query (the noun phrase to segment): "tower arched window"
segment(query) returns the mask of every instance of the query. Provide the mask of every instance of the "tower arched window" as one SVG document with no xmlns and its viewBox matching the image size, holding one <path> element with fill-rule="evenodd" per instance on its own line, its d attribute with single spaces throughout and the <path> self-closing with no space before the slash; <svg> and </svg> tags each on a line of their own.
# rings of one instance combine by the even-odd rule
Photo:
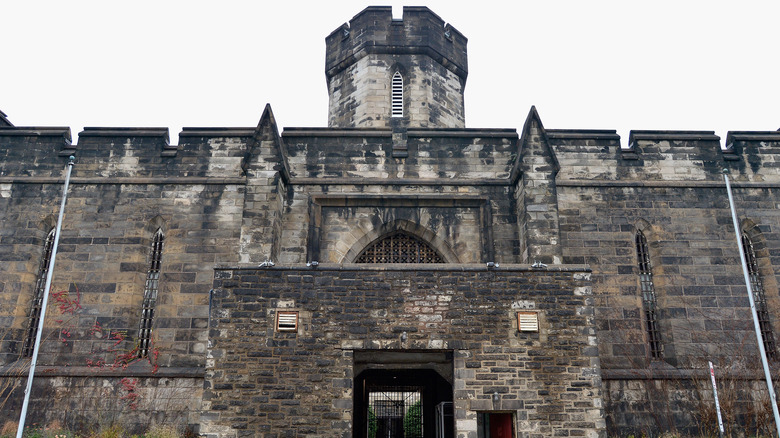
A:
<svg viewBox="0 0 780 438">
<path fill-rule="evenodd" d="M 392 117 L 403 117 L 403 78 L 400 72 L 395 72 L 392 78 L 392 87 L 391 98 L 392 108 L 391 113 Z"/>
<path fill-rule="evenodd" d="M 663 356 L 663 351 L 660 333 L 658 325 L 657 308 L 657 301 L 653 283 L 652 272 L 648 248 L 647 240 L 644 234 L 641 230 L 636 233 L 635 239 L 638 263 L 640 288 L 642 297 L 643 311 L 646 327 L 648 344 L 650 350 L 650 354 L 653 359 L 661 359 Z"/>
<path fill-rule="evenodd" d="M 770 321 L 767 302 L 760 274 L 758 268 L 757 258 L 752 240 L 744 231 L 741 236 L 744 255 L 748 269 L 750 284 L 752 290 L 760 328 L 762 340 L 767 356 L 774 359 L 777 356 L 775 343 Z"/>
<path fill-rule="evenodd" d="M 394 232 L 379 239 L 367 247 L 356 259 L 354 263 L 445 263 L 444 259 L 432 247 L 422 240 L 412 235 L 402 232 Z"/>
<path fill-rule="evenodd" d="M 164 237 L 162 229 L 158 229 L 154 235 L 150 251 L 149 264 L 144 291 L 144 296 L 137 343 L 137 355 L 140 359 L 148 356 L 152 341 L 152 330 L 158 293 L 161 268 L 161 262 Z"/>
<path fill-rule="evenodd" d="M 55 229 L 52 228 L 47 235 L 44 244 L 43 254 L 41 259 L 35 288 L 28 318 L 28 327 L 23 348 L 23 357 L 31 357 L 34 350 L 34 346 L 36 339 L 41 315 L 43 298 L 46 293 L 45 286 L 54 244 L 55 236 Z"/>
</svg>

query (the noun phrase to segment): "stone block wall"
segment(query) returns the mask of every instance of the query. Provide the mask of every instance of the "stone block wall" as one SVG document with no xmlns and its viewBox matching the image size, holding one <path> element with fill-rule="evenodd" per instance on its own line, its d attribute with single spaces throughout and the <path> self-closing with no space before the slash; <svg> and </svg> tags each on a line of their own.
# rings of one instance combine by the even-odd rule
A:
<svg viewBox="0 0 780 438">
<path fill-rule="evenodd" d="M 607 410 L 616 430 L 664 430 L 677 428 L 693 431 L 701 420 L 694 417 L 706 403 L 707 392 L 693 389 L 703 381 L 708 360 L 723 366 L 722 372 L 739 378 L 745 385 L 757 385 L 760 380 L 758 350 L 722 170 L 729 168 L 740 225 L 753 241 L 775 340 L 780 329 L 780 298 L 777 273 L 780 223 L 776 212 L 780 177 L 773 171 L 779 137 L 778 133 L 729 134 L 730 149 L 720 150 L 718 137 L 709 132 L 679 132 L 633 131 L 630 141 L 631 149 L 621 149 L 613 134 L 606 132 L 554 132 L 550 135 L 562 168 L 557 179 L 561 237 L 565 263 L 584 263 L 594 268 L 600 355 L 605 385 L 609 392 Z M 639 229 L 647 237 L 653 283 L 658 305 L 658 324 L 663 348 L 662 359 L 651 359 L 639 283 L 635 236 Z M 736 422 L 745 424 L 755 406 L 764 406 L 765 392 L 741 392 Z"/>
<path fill-rule="evenodd" d="M 28 418 L 27 425 L 33 427 L 44 427 L 54 424 L 73 430 L 93 431 L 119 424 L 129 434 L 143 434 L 154 424 L 174 426 L 182 435 L 188 429 L 192 432 L 196 431 L 199 423 L 200 406 L 203 389 L 203 378 L 163 372 L 159 374 L 123 372 L 105 374 L 83 368 L 73 369 L 67 374 L 41 368 L 36 374 L 28 412 L 33 413 Z M 2 421 L 18 421 L 24 386 L 22 378 L 22 385 L 4 402 Z M 3 397 L 8 394 L 4 386 Z"/>
<path fill-rule="evenodd" d="M 31 414 L 44 421 L 95 423 L 103 417 L 101 411 L 75 406 L 96 386 L 106 391 L 105 409 L 135 425 L 150 424 L 160 407 L 139 404 L 138 409 L 126 409 L 121 379 L 138 380 L 139 401 L 155 388 L 186 387 L 180 391 L 199 401 L 207 340 L 208 304 L 215 263 L 238 262 L 246 179 L 240 175 L 250 129 L 184 131 L 179 146 L 168 145 L 166 128 L 86 128 L 77 146 L 63 140 L 61 131 L 9 127 L 0 131 L 0 185 L 0 225 L 0 301 L 0 386 L 4 402 L 0 422 L 17 418 L 22 395 L 19 389 L 6 399 L 6 390 L 25 374 L 29 359 L 20 357 L 29 321 L 28 317 L 46 236 L 55 225 L 62 194 L 65 160 L 70 153 L 76 155 L 60 238 L 38 368 L 40 379 L 36 379 Z M 130 369 L 124 366 L 134 359 L 153 235 L 159 227 L 164 236 L 160 277 L 149 358 L 135 362 Z M 162 390 L 148 396 L 186 411 L 179 420 L 195 425 L 198 406 Z M 54 408 L 46 397 L 56 394 L 58 404 Z"/>
<path fill-rule="evenodd" d="M 281 433 L 296 435 L 350 436 L 353 416 L 354 351 L 453 351 L 453 393 L 456 435 L 461 438 L 477 436 L 477 412 L 513 412 L 519 437 L 543 437 L 555 434 L 601 437 L 604 430 L 592 294 L 588 271 L 579 266 L 563 266 L 541 272 L 513 264 L 491 272 L 479 265 L 453 265 L 433 267 L 401 265 L 320 265 L 317 269 L 286 267 L 263 269 L 243 267 L 219 267 L 215 273 L 211 337 L 204 396 L 203 433 L 216 436 L 277 436 Z M 277 311 L 299 311 L 300 327 L 297 333 L 278 332 L 274 325 Z M 518 332 L 516 313 L 519 309 L 539 312 L 540 332 Z"/>
<path fill-rule="evenodd" d="M 516 149 L 517 133 L 513 130 L 416 130 L 408 132 L 408 157 L 403 159 L 392 158 L 392 133 L 388 130 L 333 130 L 298 128 L 285 130 L 282 136 L 288 154 L 291 177 L 290 194 L 286 199 L 280 260 L 284 263 L 300 263 L 316 260 L 323 262 L 352 262 L 358 251 L 383 232 L 393 231 L 387 226 L 409 226 L 418 229 L 417 235 L 432 234 L 425 239 L 431 241 L 435 236 L 441 243 L 439 252 L 451 254 L 448 261 L 469 263 L 495 261 L 506 263 L 516 263 L 518 243 L 516 211 L 508 179 L 517 158 Z"/>
</svg>

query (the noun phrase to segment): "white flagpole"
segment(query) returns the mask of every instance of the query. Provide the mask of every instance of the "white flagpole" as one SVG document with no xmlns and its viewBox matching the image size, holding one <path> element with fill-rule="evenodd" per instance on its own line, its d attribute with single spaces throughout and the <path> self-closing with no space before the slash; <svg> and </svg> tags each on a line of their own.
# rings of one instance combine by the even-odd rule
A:
<svg viewBox="0 0 780 438">
<path fill-rule="evenodd" d="M 748 297 L 760 354 L 770 397 L 779 438 L 780 436 L 780 414 L 778 411 L 777 400 L 769 367 L 766 352 L 763 343 L 753 292 L 741 237 L 741 230 L 739 226 L 736 210 L 734 206 L 733 197 L 728 175 L 728 169 L 724 169 L 724 178 L 727 190 L 730 208 L 743 271 L 744 279 L 747 287 Z"/>
<path fill-rule="evenodd" d="M 43 329 L 49 294 L 55 263 L 64 212 L 64 208 L 66 203 L 70 178 L 75 157 L 70 155 L 67 165 L 67 171 L 63 190 L 63 194 L 56 226 L 52 251 L 49 262 L 47 275 L 42 299 L 41 314 L 39 319 L 35 342 L 24 397 L 16 438 L 22 438 L 34 374 L 37 362 Z"/>
</svg>

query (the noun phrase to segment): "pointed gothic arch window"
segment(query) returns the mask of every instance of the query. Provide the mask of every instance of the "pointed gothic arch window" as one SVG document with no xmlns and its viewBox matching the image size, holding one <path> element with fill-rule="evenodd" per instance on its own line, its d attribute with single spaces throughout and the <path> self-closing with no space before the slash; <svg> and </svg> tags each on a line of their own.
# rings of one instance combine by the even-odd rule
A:
<svg viewBox="0 0 780 438">
<path fill-rule="evenodd" d="M 141 358 L 148 357 L 152 341 L 152 329 L 159 285 L 161 264 L 164 236 L 161 228 L 159 228 L 154 235 L 150 251 L 149 266 L 144 291 L 144 296 L 137 343 L 137 357 Z"/>
<path fill-rule="evenodd" d="M 770 321 L 768 307 L 763 285 L 759 271 L 755 249 L 752 240 L 744 231 L 741 236 L 744 255 L 748 269 L 750 284 L 753 294 L 762 340 L 768 358 L 774 358 L 777 356 L 775 343 Z"/>
<path fill-rule="evenodd" d="M 403 117 L 403 78 L 400 72 L 395 72 L 392 78 L 392 89 L 391 96 L 392 104 L 391 117 Z"/>
<path fill-rule="evenodd" d="M 47 235 L 44 244 L 43 254 L 41 259 L 35 288 L 29 314 L 28 323 L 28 327 L 23 348 L 23 357 L 31 357 L 33 352 L 41 316 L 43 298 L 46 292 L 45 286 L 54 244 L 55 236 L 55 230 L 53 227 Z"/>
<path fill-rule="evenodd" d="M 657 303 L 652 276 L 652 272 L 648 249 L 647 239 L 642 231 L 638 230 L 635 237 L 639 274 L 639 278 L 648 343 L 650 350 L 650 354 L 653 359 L 661 359 L 663 356 L 663 351 L 660 333 L 658 326 L 657 309 Z"/>
<path fill-rule="evenodd" d="M 444 258 L 428 244 L 422 240 L 410 234 L 398 231 L 387 235 L 377 240 L 364 249 L 354 263 L 445 263 Z"/>
</svg>

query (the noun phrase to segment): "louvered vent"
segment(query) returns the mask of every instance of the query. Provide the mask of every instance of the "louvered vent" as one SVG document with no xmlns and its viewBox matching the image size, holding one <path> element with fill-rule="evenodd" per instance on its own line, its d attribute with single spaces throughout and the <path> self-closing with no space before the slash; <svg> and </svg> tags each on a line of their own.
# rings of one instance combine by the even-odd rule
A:
<svg viewBox="0 0 780 438">
<path fill-rule="evenodd" d="M 403 117 L 403 79 L 400 73 L 396 72 L 392 78 L 392 117 Z"/>
<path fill-rule="evenodd" d="M 298 311 L 278 311 L 277 314 L 277 322 L 276 327 L 277 331 L 292 332 L 298 332 Z"/>
<path fill-rule="evenodd" d="M 538 312 L 517 312 L 518 323 L 518 327 L 519 331 L 524 332 L 539 332 L 539 327 Z"/>
</svg>

